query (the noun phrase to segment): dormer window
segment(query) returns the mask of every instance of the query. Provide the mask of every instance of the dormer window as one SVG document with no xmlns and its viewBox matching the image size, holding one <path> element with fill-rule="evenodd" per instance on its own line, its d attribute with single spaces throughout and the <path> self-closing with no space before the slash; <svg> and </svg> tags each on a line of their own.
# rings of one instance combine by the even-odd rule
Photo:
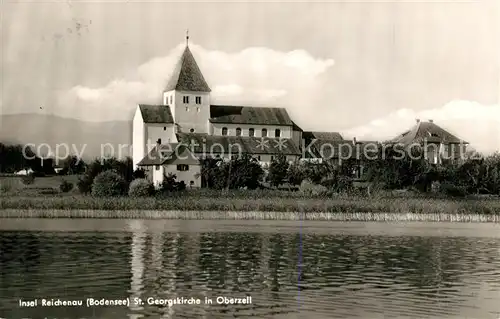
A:
<svg viewBox="0 0 500 319">
<path fill-rule="evenodd" d="M 280 137 L 281 136 L 281 132 L 280 129 L 276 129 L 275 132 L 275 137 Z"/>
<path fill-rule="evenodd" d="M 222 130 L 222 135 L 225 136 L 227 135 L 228 131 L 227 127 L 223 127 Z"/>
<path fill-rule="evenodd" d="M 189 96 L 183 96 L 183 103 L 185 104 L 189 104 Z"/>
<path fill-rule="evenodd" d="M 255 132 L 253 128 L 250 128 L 249 131 L 249 136 L 252 137 L 255 135 Z"/>
<path fill-rule="evenodd" d="M 262 137 L 267 137 L 267 129 L 263 128 L 265 129 L 262 129 Z"/>
<path fill-rule="evenodd" d="M 241 136 L 242 130 L 241 132 L 241 128 L 237 127 L 239 128 L 236 128 L 236 136 Z"/>
<path fill-rule="evenodd" d="M 195 99 L 196 104 L 201 104 L 201 96 L 197 96 Z"/>
</svg>

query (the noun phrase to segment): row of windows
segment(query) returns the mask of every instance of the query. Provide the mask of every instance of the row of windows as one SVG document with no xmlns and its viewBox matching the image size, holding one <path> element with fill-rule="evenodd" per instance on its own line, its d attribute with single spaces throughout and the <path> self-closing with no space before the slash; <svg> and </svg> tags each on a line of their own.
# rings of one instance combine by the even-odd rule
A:
<svg viewBox="0 0 500 319">
<path fill-rule="evenodd" d="M 263 128 L 261 131 L 261 135 L 262 137 L 266 137 L 268 136 L 268 132 L 267 129 Z M 281 130 L 279 129 L 275 129 L 274 136 L 275 137 L 280 137 L 281 135 Z M 225 136 L 228 134 L 228 129 L 227 127 L 223 127 L 222 130 L 222 135 Z M 242 134 L 242 129 L 238 127 L 237 129 L 236 127 L 236 136 L 241 136 Z M 255 136 L 255 130 L 252 128 L 250 128 L 249 131 L 249 136 L 251 137 Z"/>
<path fill-rule="evenodd" d="M 177 171 L 188 171 L 189 169 L 189 165 L 185 164 L 178 164 L 177 167 Z M 160 165 L 156 165 L 155 168 L 156 170 L 160 170 Z"/>
<path fill-rule="evenodd" d="M 185 104 L 189 104 L 189 98 L 191 97 L 187 96 L 183 96 L 183 103 Z M 195 99 L 195 103 L 197 104 L 201 104 L 201 96 L 196 96 Z"/>
<path fill-rule="evenodd" d="M 170 95 L 166 100 L 166 105 L 170 105 L 173 104 L 173 95 Z M 195 99 L 195 103 L 201 105 L 202 103 L 202 97 L 200 96 L 196 96 Z M 185 104 L 189 104 L 190 97 L 188 96 L 183 96 L 183 103 Z"/>
</svg>

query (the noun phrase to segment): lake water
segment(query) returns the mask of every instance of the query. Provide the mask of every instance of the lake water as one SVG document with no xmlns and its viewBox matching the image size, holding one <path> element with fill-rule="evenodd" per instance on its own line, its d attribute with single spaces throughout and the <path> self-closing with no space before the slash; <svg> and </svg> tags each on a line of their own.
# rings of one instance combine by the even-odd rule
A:
<svg viewBox="0 0 500 319">
<path fill-rule="evenodd" d="M 231 221 L 51 220 L 28 219 L 24 220 L 0 219 L 0 317 L 7 318 L 313 318 L 500 318 L 500 227 L 493 224 L 414 223 L 402 224 L 374 223 Z M 42 299 L 81 300 L 85 305 L 87 298 L 112 300 L 129 298 L 130 305 L 105 306 L 41 307 Z M 200 298 L 201 305 L 148 305 L 148 297 L 160 300 L 179 298 Z M 247 304 L 217 304 L 217 297 L 244 298 Z M 19 306 L 20 299 L 26 302 L 37 300 L 38 307 Z M 132 302 L 140 299 L 142 304 Z"/>
</svg>

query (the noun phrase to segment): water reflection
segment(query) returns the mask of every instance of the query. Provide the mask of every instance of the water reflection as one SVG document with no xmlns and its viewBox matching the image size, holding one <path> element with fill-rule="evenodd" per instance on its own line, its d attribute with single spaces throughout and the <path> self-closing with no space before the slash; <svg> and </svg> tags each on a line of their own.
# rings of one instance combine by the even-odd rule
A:
<svg viewBox="0 0 500 319">
<path fill-rule="evenodd" d="M 265 232 L 249 227 L 246 231 L 204 232 L 160 231 L 144 221 L 134 220 L 127 223 L 127 229 L 121 232 L 78 232 L 0 231 L 0 316 L 11 318 L 37 318 L 41 315 L 60 318 L 197 318 L 252 317 L 363 318 L 445 317 L 497 318 L 500 311 L 500 238 L 462 236 L 382 236 L 370 234 L 320 234 L 285 231 Z M 19 308 L 18 299 L 49 298 L 84 299 L 88 297 L 112 299 L 140 298 L 144 302 L 141 306 L 131 302 L 130 307 L 59 308 Z M 176 298 L 211 298 L 214 304 L 164 306 L 146 304 L 149 296 L 157 299 Z M 215 300 L 217 296 L 242 297 L 252 296 L 252 304 L 218 305 Z"/>
</svg>

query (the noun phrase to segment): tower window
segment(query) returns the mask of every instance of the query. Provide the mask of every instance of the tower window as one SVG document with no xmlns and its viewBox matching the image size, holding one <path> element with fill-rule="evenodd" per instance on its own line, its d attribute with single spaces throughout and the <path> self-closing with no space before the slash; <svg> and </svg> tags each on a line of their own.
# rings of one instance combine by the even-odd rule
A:
<svg viewBox="0 0 500 319">
<path fill-rule="evenodd" d="M 263 128 L 265 129 L 262 129 L 262 137 L 267 137 L 267 129 Z"/>
<path fill-rule="evenodd" d="M 241 136 L 242 130 L 241 132 L 241 128 L 237 127 L 239 128 L 236 128 L 236 136 Z"/>
<path fill-rule="evenodd" d="M 163 130 L 166 131 L 166 127 L 163 127 Z"/>
<path fill-rule="evenodd" d="M 189 96 L 183 96 L 183 103 L 185 104 L 189 104 Z"/>
<path fill-rule="evenodd" d="M 279 133 L 281 133 L 280 129 L 276 129 L 275 132 L 275 137 L 280 137 L 281 134 Z"/>
<path fill-rule="evenodd" d="M 252 137 L 255 135 L 254 129 L 252 128 L 250 128 L 249 131 L 249 136 Z"/>
<path fill-rule="evenodd" d="M 196 104 L 201 104 L 201 96 L 197 96 L 195 99 Z"/>
</svg>

